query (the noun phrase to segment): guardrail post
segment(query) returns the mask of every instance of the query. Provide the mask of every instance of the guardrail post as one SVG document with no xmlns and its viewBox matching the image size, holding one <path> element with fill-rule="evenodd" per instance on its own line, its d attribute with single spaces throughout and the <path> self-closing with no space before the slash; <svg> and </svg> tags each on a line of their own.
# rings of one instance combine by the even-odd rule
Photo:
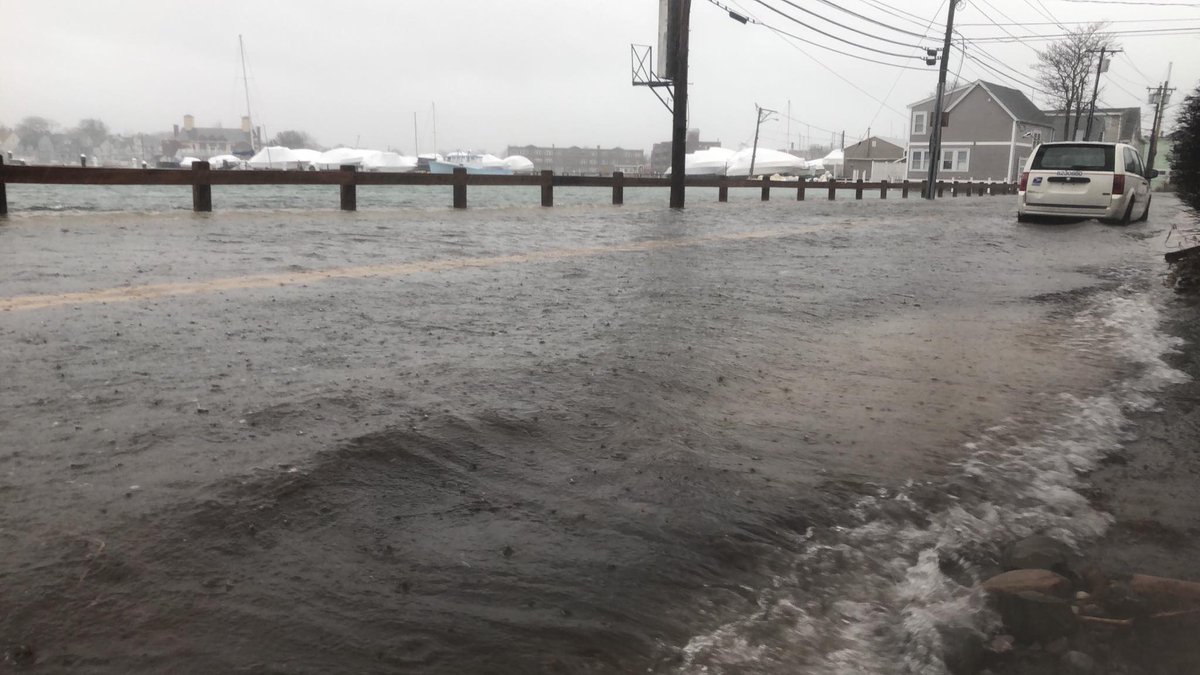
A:
<svg viewBox="0 0 1200 675">
<path fill-rule="evenodd" d="M 770 184 L 771 180 L 769 176 L 765 175 L 762 177 L 761 198 L 762 201 L 769 201 L 770 197 Z"/>
<path fill-rule="evenodd" d="M 212 212 L 211 185 L 207 182 L 210 165 L 208 161 L 198 161 L 191 164 L 193 188 L 193 211 L 198 212 Z"/>
<path fill-rule="evenodd" d="M 729 195 L 728 178 L 724 176 L 719 177 L 718 192 L 718 202 L 723 203 L 728 202 Z"/>
<path fill-rule="evenodd" d="M 909 195 L 910 187 L 910 181 L 906 178 L 902 184 L 902 198 L 907 199 Z"/>
<path fill-rule="evenodd" d="M 467 208 L 467 170 L 463 167 L 457 167 L 453 169 L 452 188 L 452 204 L 454 209 L 463 209 Z"/>
<path fill-rule="evenodd" d="M 836 195 L 836 186 L 837 182 L 835 178 L 830 178 L 828 182 L 828 200 L 834 200 Z"/>
<path fill-rule="evenodd" d="M 942 181 L 936 181 L 936 195 L 938 198 L 942 198 L 944 193 L 945 183 Z"/>
<path fill-rule="evenodd" d="M 804 177 L 800 177 L 797 188 L 797 195 L 796 197 L 797 201 L 804 201 L 806 196 L 805 194 L 806 188 Z"/>
<path fill-rule="evenodd" d="M 4 160 L 3 156 L 0 156 L 0 216 L 6 216 L 8 212 L 6 189 L 6 185 L 4 181 Z"/>
<path fill-rule="evenodd" d="M 955 198 L 959 196 L 959 184 L 957 180 L 954 180 L 951 185 L 951 196 Z"/>
<path fill-rule="evenodd" d="M 856 180 L 855 197 L 856 200 L 861 200 L 863 197 L 863 179 L 860 178 Z"/>
<path fill-rule="evenodd" d="M 553 207 L 553 170 L 543 170 L 541 173 L 541 205 L 544 207 Z"/>
<path fill-rule="evenodd" d="M 352 165 L 340 165 L 340 171 L 349 175 L 340 186 L 340 209 L 346 211 L 356 211 L 356 189 L 355 178 L 356 166 Z"/>
<path fill-rule="evenodd" d="M 623 205 L 623 198 L 624 176 L 623 172 L 619 171 L 615 171 L 613 174 L 612 201 L 613 205 Z"/>
<path fill-rule="evenodd" d="M 886 199 L 888 193 L 889 185 L 887 179 L 881 180 L 880 195 L 880 199 Z"/>
</svg>

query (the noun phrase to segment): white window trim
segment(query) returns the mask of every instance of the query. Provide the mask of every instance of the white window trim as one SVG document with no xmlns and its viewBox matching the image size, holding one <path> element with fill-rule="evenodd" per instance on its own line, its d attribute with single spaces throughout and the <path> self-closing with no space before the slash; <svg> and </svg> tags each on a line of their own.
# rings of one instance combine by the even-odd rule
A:
<svg viewBox="0 0 1200 675">
<path fill-rule="evenodd" d="M 942 150 L 942 163 L 939 168 L 940 172 L 955 173 L 965 173 L 969 171 L 970 163 L 970 148 L 956 147 L 949 147 Z M 948 152 L 950 154 L 951 168 L 946 168 L 944 163 Z M 966 158 L 964 162 L 959 163 L 959 153 L 966 152 Z"/>
<path fill-rule="evenodd" d="M 928 121 L 929 113 L 926 111 L 915 111 L 913 115 L 911 130 L 912 135 L 925 135 L 929 133 L 929 128 Z M 921 129 L 917 131 L 917 121 L 920 120 Z"/>
<path fill-rule="evenodd" d="M 929 166 L 928 164 L 929 152 L 928 148 L 924 150 L 912 149 L 910 152 L 910 171 L 917 172 L 927 171 Z M 919 156 L 920 161 L 917 160 Z"/>
</svg>

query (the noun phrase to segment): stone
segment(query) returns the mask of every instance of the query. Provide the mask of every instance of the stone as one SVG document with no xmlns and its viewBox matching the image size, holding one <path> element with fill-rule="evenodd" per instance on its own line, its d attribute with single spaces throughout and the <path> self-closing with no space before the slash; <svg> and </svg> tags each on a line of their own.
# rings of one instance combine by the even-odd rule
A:
<svg viewBox="0 0 1200 675">
<path fill-rule="evenodd" d="M 939 627 L 939 632 L 942 644 L 942 657 L 947 671 L 953 675 L 973 675 L 978 672 L 984 657 L 983 636 L 977 631 L 969 627 L 952 625 Z"/>
<path fill-rule="evenodd" d="M 1002 573 L 987 580 L 983 583 L 983 588 L 991 594 L 1015 594 L 1025 592 L 1032 592 L 1065 599 L 1070 597 L 1073 591 L 1071 582 L 1066 578 L 1054 572 L 1044 569 L 1019 569 Z"/>
<path fill-rule="evenodd" d="M 1070 673 L 1087 674 L 1092 673 L 1095 669 L 1095 664 L 1094 659 L 1085 653 L 1077 651 L 1068 651 L 1060 658 L 1065 672 Z"/>
<path fill-rule="evenodd" d="M 1061 573 L 1067 572 L 1074 553 L 1068 545 L 1060 541 L 1044 535 L 1035 535 L 1016 541 L 1004 550 L 1001 556 L 1001 564 L 1004 570 L 1031 569 L 1039 569 L 1050 570 Z"/>
<path fill-rule="evenodd" d="M 1026 644 L 1033 643 L 1046 644 L 1058 638 L 1072 635 L 1078 628 L 1078 620 L 1072 610 L 1074 606 L 1061 597 L 1030 591 L 994 594 L 991 599 L 1004 624 L 1005 628 L 1018 642 Z"/>
</svg>

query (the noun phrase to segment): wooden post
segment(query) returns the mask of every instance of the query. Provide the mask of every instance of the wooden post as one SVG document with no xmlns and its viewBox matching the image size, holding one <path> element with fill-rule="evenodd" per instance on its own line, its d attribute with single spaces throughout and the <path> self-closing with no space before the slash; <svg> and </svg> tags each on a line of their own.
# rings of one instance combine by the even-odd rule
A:
<svg viewBox="0 0 1200 675">
<path fill-rule="evenodd" d="M 861 200 L 863 197 L 863 180 L 860 178 L 856 180 L 855 197 L 856 200 Z"/>
<path fill-rule="evenodd" d="M 798 182 L 797 191 L 797 201 L 805 201 L 805 192 L 806 190 L 805 181 L 802 176 Z"/>
<path fill-rule="evenodd" d="M 770 197 L 770 185 L 771 181 L 770 176 L 764 175 L 762 179 L 761 196 L 761 201 L 769 201 Z"/>
<path fill-rule="evenodd" d="M 356 211 L 356 189 L 355 178 L 356 166 L 352 165 L 341 165 L 340 169 L 344 174 L 348 174 L 347 180 L 340 185 L 340 209 L 346 211 Z"/>
<path fill-rule="evenodd" d="M 887 199 L 888 189 L 889 188 L 888 181 L 886 179 L 882 180 L 881 179 L 880 196 L 881 199 Z"/>
<path fill-rule="evenodd" d="M 8 212 L 6 189 L 6 185 L 4 181 L 4 160 L 3 156 L 0 156 L 0 216 L 6 216 Z"/>
<path fill-rule="evenodd" d="M 198 212 L 212 212 L 211 186 L 207 181 L 210 168 L 209 161 L 197 161 L 192 164 L 191 169 L 193 173 L 193 211 Z"/>
<path fill-rule="evenodd" d="M 453 169 L 452 188 L 452 202 L 453 208 L 459 209 L 463 209 L 467 208 L 467 170 L 463 167 L 457 167 Z"/>
<path fill-rule="evenodd" d="M 936 194 L 938 198 L 942 197 L 944 192 L 945 184 L 943 181 L 936 181 Z"/>
<path fill-rule="evenodd" d="M 957 180 L 952 182 L 951 191 L 951 197 L 959 197 L 959 184 Z"/>
<path fill-rule="evenodd" d="M 836 186 L 837 182 L 836 179 L 830 178 L 828 182 L 828 200 L 834 200 L 836 195 Z"/>
<path fill-rule="evenodd" d="M 907 199 L 909 195 L 910 187 L 910 182 L 907 178 L 903 181 L 902 188 L 902 198 Z"/>
<path fill-rule="evenodd" d="M 613 174 L 612 199 L 613 205 L 623 205 L 623 200 L 624 174 L 620 171 L 615 171 Z"/>
<path fill-rule="evenodd" d="M 724 176 L 719 177 L 718 194 L 718 202 L 723 203 L 728 202 L 729 195 L 728 178 Z"/>
<path fill-rule="evenodd" d="M 553 170 L 543 170 L 541 173 L 541 205 L 544 207 L 553 207 Z"/>
</svg>

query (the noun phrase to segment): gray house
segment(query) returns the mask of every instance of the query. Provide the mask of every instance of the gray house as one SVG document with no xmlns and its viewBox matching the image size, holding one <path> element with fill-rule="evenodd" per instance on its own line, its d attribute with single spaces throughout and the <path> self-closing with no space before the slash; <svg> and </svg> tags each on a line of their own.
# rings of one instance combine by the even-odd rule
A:
<svg viewBox="0 0 1200 675">
<path fill-rule="evenodd" d="M 1126 108 L 1096 108 L 1091 137 L 1085 140 L 1094 141 L 1128 143 L 1143 152 L 1147 149 L 1147 139 L 1143 137 L 1141 127 L 1141 109 L 1137 107 Z M 1054 125 L 1055 140 L 1068 140 L 1065 130 L 1069 113 L 1062 110 L 1047 110 L 1046 113 Z M 1086 128 L 1087 111 L 1083 110 L 1078 120 L 1079 128 L 1077 137 L 1081 139 Z"/>
<path fill-rule="evenodd" d="M 1053 140 L 1053 122 L 1019 90 L 983 81 L 976 81 L 946 92 L 939 176 L 942 180 L 982 180 L 1013 181 L 1037 143 Z M 935 98 L 931 97 L 909 105 L 910 121 L 908 148 L 908 177 L 912 180 L 922 180 L 927 176 L 929 158 L 929 139 Z"/>
<path fill-rule="evenodd" d="M 872 165 L 876 162 L 893 162 L 903 159 L 905 151 L 902 146 L 888 141 L 876 135 L 844 148 L 844 161 L 842 176 L 852 179 L 861 178 L 865 181 L 877 180 L 872 174 Z"/>
</svg>

